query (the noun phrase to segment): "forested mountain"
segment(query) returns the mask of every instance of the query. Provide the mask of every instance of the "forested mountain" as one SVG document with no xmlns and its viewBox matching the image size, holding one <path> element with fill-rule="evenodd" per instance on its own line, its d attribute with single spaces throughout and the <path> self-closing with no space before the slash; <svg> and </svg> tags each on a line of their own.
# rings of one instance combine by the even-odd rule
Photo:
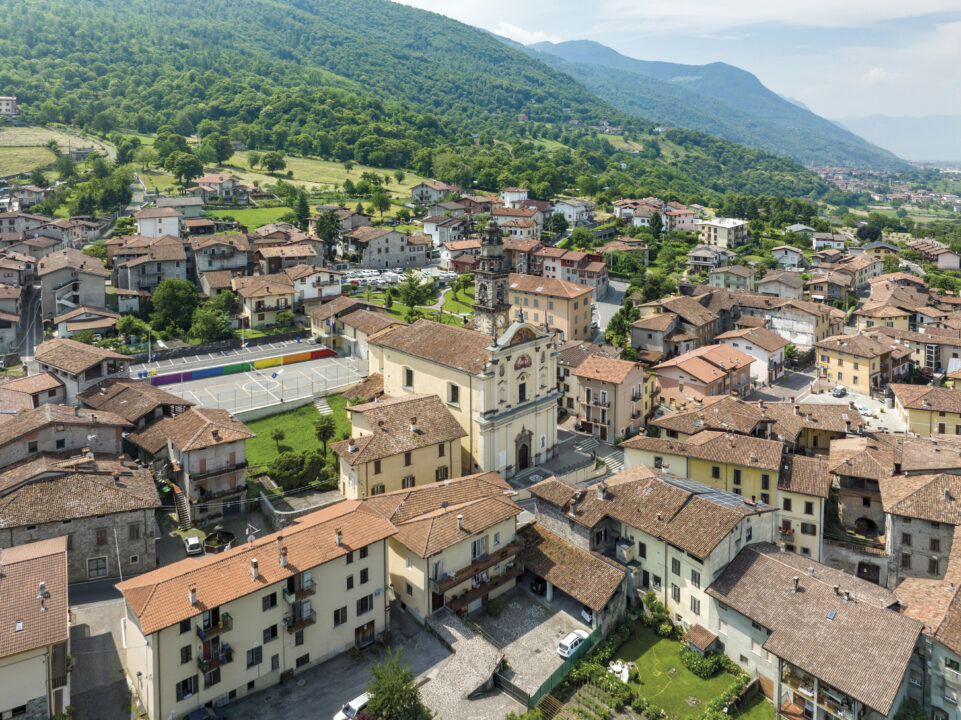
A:
<svg viewBox="0 0 961 720">
<path fill-rule="evenodd" d="M 888 151 L 873 145 L 849 131 L 780 96 L 767 88 L 753 74 L 722 62 L 699 66 L 637 60 L 620 54 L 608 47 L 592 41 L 554 43 L 545 42 L 528 46 L 532 56 L 575 78 L 599 96 L 624 111 L 656 122 L 698 130 L 754 147 L 789 156 L 805 164 L 842 165 L 857 167 L 906 167 L 905 163 Z"/>
<path fill-rule="evenodd" d="M 362 162 L 382 167 L 404 167 L 464 185 L 492 188 L 505 184 L 526 184 L 541 196 L 577 186 L 579 178 L 593 178 L 611 189 L 709 200 L 729 191 L 797 196 L 825 194 L 828 185 L 792 161 L 687 130 L 652 136 L 650 123 L 617 110 L 568 77 L 485 33 L 447 18 L 383 0 L 207 0 L 201 3 L 161 0 L 8 0 L 0 17 L 0 94 L 17 94 L 30 120 L 66 122 L 102 132 L 124 127 L 150 133 L 166 125 L 181 135 L 219 133 L 245 141 L 248 147 Z M 612 144 L 591 129 L 603 120 L 622 126 L 635 144 Z"/>
</svg>

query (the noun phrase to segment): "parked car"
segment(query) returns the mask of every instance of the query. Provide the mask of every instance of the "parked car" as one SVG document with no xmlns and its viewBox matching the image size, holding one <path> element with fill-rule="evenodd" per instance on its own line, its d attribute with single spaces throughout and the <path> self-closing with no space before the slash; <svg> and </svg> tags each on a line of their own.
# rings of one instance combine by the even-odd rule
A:
<svg viewBox="0 0 961 720">
<path fill-rule="evenodd" d="M 546 582 L 541 578 L 535 578 L 530 585 L 531 591 L 538 595 L 544 595 L 546 592 Z"/>
<path fill-rule="evenodd" d="M 184 544 L 187 555 L 203 554 L 203 549 L 202 544 L 199 538 L 195 536 L 186 536 L 184 539 Z"/>
<path fill-rule="evenodd" d="M 837 385 L 832 392 L 833 397 L 844 397 L 847 393 L 846 388 L 842 385 Z"/>
<path fill-rule="evenodd" d="M 592 609 L 585 605 L 582 606 L 581 615 L 584 620 L 589 626 L 593 626 L 593 620 L 594 618 Z"/>
<path fill-rule="evenodd" d="M 563 658 L 567 658 L 588 638 L 588 633 L 579 629 L 570 633 L 559 642 L 557 649 L 558 654 Z"/>
<path fill-rule="evenodd" d="M 370 693 L 364 693 L 343 706 L 341 710 L 334 716 L 333 720 L 349 720 L 353 718 L 362 710 L 366 707 L 370 699 Z"/>
<path fill-rule="evenodd" d="M 865 416 L 869 416 L 867 417 L 873 416 L 874 412 L 869 409 L 863 405 L 855 405 L 855 409 L 860 415 Z"/>
</svg>

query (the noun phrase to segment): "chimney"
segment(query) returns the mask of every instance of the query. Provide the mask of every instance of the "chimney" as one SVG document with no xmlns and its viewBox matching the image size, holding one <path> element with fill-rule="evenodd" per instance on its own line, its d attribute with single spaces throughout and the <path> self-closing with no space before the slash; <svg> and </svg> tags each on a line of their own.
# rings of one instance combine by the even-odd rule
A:
<svg viewBox="0 0 961 720">
<path fill-rule="evenodd" d="M 411 417 L 410 420 L 410 432 L 414 435 L 417 431 L 417 426 L 416 428 L 417 418 L 415 417 Z"/>
<path fill-rule="evenodd" d="M 849 590 L 845 590 L 844 593 L 844 600 L 845 602 L 849 602 L 851 601 L 851 597 L 850 592 Z"/>
<path fill-rule="evenodd" d="M 211 431 L 212 436 L 215 440 L 219 438 L 219 431 L 217 428 L 213 428 Z"/>
<path fill-rule="evenodd" d="M 457 516 L 457 520 L 458 530 L 463 530 L 463 516 L 464 515 L 460 514 Z"/>
<path fill-rule="evenodd" d="M 599 500 L 605 500 L 607 497 L 606 484 L 602 479 L 597 486 L 597 496 Z"/>
<path fill-rule="evenodd" d="M 840 585 L 836 584 L 833 587 L 834 592 L 836 596 L 840 596 L 841 592 L 840 591 Z"/>
<path fill-rule="evenodd" d="M 951 489 L 945 488 L 944 493 L 944 500 L 947 502 L 951 502 L 952 498 L 950 490 Z"/>
<path fill-rule="evenodd" d="M 280 563 L 281 567 L 287 567 L 288 565 L 287 550 L 286 546 L 280 549 Z"/>
<path fill-rule="evenodd" d="M 343 538 L 342 534 L 342 530 L 339 528 L 335 530 L 335 541 L 336 545 L 341 546 Z"/>
<path fill-rule="evenodd" d="M 799 405 L 794 405 L 794 413 L 796 416 L 800 416 L 801 414 Z"/>
<path fill-rule="evenodd" d="M 662 520 L 662 514 L 661 512 L 657 512 L 656 515 L 657 520 L 660 521 Z"/>
<path fill-rule="evenodd" d="M 799 590 L 799 577 L 794 575 L 793 580 L 793 588 L 792 592 L 796 594 Z"/>
<path fill-rule="evenodd" d="M 191 605 L 197 605 L 197 594 L 196 587 L 190 587 L 188 593 L 189 601 Z"/>
<path fill-rule="evenodd" d="M 256 580 L 259 576 L 259 572 L 258 561 L 256 558 L 252 558 L 250 562 L 251 570 L 251 574 L 252 578 Z"/>
<path fill-rule="evenodd" d="M 354 438 L 353 439 L 352 437 L 348 439 L 348 453 L 352 453 L 357 451 L 357 449 Z"/>
<path fill-rule="evenodd" d="M 107 389 L 105 387 L 101 386 L 99 389 L 99 394 L 104 395 L 108 394 L 107 393 Z"/>
<path fill-rule="evenodd" d="M 812 577 L 815 577 L 815 570 L 813 566 L 808 567 L 808 575 Z"/>
</svg>

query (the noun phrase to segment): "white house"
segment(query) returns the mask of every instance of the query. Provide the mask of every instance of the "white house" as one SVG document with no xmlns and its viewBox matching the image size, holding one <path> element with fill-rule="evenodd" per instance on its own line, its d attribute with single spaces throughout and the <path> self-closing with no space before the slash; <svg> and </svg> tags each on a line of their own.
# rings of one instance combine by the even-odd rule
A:
<svg viewBox="0 0 961 720">
<path fill-rule="evenodd" d="M 773 332 L 762 327 L 752 327 L 732 330 L 718 335 L 716 339 L 721 343 L 731 346 L 755 358 L 750 370 L 751 376 L 757 383 L 766 384 L 775 382 L 782 376 L 784 367 L 784 348 L 789 344 L 787 340 Z"/>
<path fill-rule="evenodd" d="M 726 248 L 733 248 L 748 242 L 748 221 L 734 218 L 711 218 L 713 219 L 696 221 L 695 226 L 698 233 L 699 242 Z"/>
<path fill-rule="evenodd" d="M 528 189 L 516 187 L 508 187 L 502 189 L 500 195 L 501 201 L 505 207 L 512 208 L 520 208 L 528 198 Z"/>
<path fill-rule="evenodd" d="M 594 203 L 590 201 L 573 198 L 560 198 L 554 201 L 554 212 L 563 214 L 568 223 L 572 227 L 576 227 L 590 224 L 594 218 Z"/>
<path fill-rule="evenodd" d="M 782 245 L 772 249 L 772 254 L 778 263 L 779 267 L 787 269 L 795 269 L 803 267 L 804 263 L 803 254 L 801 250 L 795 247 L 788 245 Z"/>
<path fill-rule="evenodd" d="M 137 234 L 144 237 L 157 238 L 167 235 L 179 237 L 181 233 L 181 222 L 183 217 L 182 213 L 171 207 L 152 207 L 142 209 L 133 215 L 137 223 Z"/>
<path fill-rule="evenodd" d="M 452 241 L 460 240 L 469 230 L 469 223 L 463 218 L 438 215 L 426 217 L 423 221 L 423 229 L 425 234 L 431 237 L 434 247 L 439 247 L 445 243 Z"/>
<path fill-rule="evenodd" d="M 828 248 L 844 251 L 846 245 L 844 236 L 839 234 L 825 233 L 814 233 L 813 238 L 813 249 L 816 251 Z"/>
<path fill-rule="evenodd" d="M 293 283 L 295 294 L 294 304 L 296 308 L 301 308 L 303 304 L 314 300 L 339 296 L 342 291 L 341 272 L 309 264 L 300 264 L 287 268 L 283 271 Z"/>
</svg>

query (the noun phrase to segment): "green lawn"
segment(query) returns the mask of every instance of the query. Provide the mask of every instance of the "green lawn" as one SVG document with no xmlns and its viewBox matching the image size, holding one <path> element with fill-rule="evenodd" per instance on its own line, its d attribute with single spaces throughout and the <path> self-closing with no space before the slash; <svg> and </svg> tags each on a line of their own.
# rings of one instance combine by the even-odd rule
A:
<svg viewBox="0 0 961 720">
<path fill-rule="evenodd" d="M 448 312 L 469 314 L 473 314 L 473 306 L 475 290 L 473 286 L 463 291 L 458 293 L 456 299 L 453 290 L 449 291 L 445 296 L 445 301 L 443 305 L 443 309 Z"/>
<path fill-rule="evenodd" d="M 166 190 L 164 189 L 176 186 L 176 179 L 170 175 L 148 170 L 144 171 L 135 166 L 132 166 L 134 170 L 139 176 L 149 191 L 154 192 L 158 190 Z"/>
<path fill-rule="evenodd" d="M 731 716 L 733 720 L 774 720 L 775 715 L 773 706 L 760 692 L 756 692 L 750 699 L 745 701 Z"/>
<path fill-rule="evenodd" d="M 251 467 L 266 466 L 281 452 L 289 450 L 298 451 L 310 449 L 320 449 L 321 445 L 314 433 L 314 423 L 320 416 L 313 403 L 301 407 L 249 422 L 248 427 L 258 436 L 246 442 L 246 458 Z M 347 400 L 338 393 L 327 398 L 337 425 L 334 441 L 341 439 L 345 433 L 351 432 L 346 410 Z M 278 446 L 271 438 L 270 433 L 275 427 L 284 430 L 285 436 Z M 328 449 L 328 456 L 332 457 L 333 453 Z"/>
<path fill-rule="evenodd" d="M 699 679 L 682 664 L 679 653 L 680 644 L 676 641 L 660 637 L 643 625 L 638 625 L 627 642 L 616 651 L 616 658 L 635 662 L 639 671 L 640 682 L 633 685 L 639 694 L 677 718 L 703 714 L 706 703 L 726 690 L 734 680 L 728 673 L 721 673 L 710 679 Z M 694 705 L 688 703 L 688 698 L 697 698 L 700 702 Z"/>
<path fill-rule="evenodd" d="M 284 206 L 279 207 L 226 209 L 209 211 L 209 214 L 218 217 L 230 217 L 252 230 L 258 227 L 277 221 L 282 216 L 291 212 L 291 208 Z"/>
<path fill-rule="evenodd" d="M 7 147 L 0 147 L 0 177 L 29 171 L 37 167 L 45 167 L 54 161 L 55 157 L 52 151 L 44 147 Z"/>
</svg>

